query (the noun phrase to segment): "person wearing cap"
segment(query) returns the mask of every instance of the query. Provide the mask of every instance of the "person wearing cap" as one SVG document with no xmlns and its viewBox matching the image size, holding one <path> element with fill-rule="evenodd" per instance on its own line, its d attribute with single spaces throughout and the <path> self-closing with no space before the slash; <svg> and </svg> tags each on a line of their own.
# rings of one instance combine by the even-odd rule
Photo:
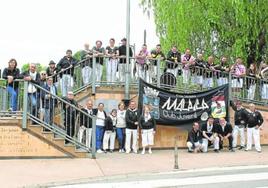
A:
<svg viewBox="0 0 268 188">
<path fill-rule="evenodd" d="M 126 71 L 126 53 L 127 49 L 126 46 L 127 40 L 128 39 L 124 38 L 121 40 L 122 44 L 119 48 L 118 50 L 119 52 L 119 57 L 120 57 L 118 66 L 119 78 L 119 82 L 123 82 L 125 81 Z M 129 57 L 132 57 L 133 55 L 133 53 L 131 47 L 129 47 Z"/>
<path fill-rule="evenodd" d="M 214 125 L 214 120 L 212 116 L 210 116 L 205 124 L 203 124 L 201 129 L 203 137 L 202 143 L 203 147 L 203 152 L 207 152 L 208 150 L 208 145 L 209 147 L 212 143 L 213 144 L 215 153 L 216 152 L 219 152 L 219 138 L 217 132 L 217 127 L 218 126 Z"/>
<path fill-rule="evenodd" d="M 73 81 L 74 71 L 74 66 L 75 66 L 77 62 L 72 56 L 72 52 L 71 50 L 67 50 L 66 53 L 66 55 L 61 59 L 57 65 L 57 72 L 60 72 L 60 78 L 61 78 L 60 82 L 61 88 L 61 92 L 63 97 L 66 97 L 67 93 L 67 92 L 72 90 L 74 79 Z"/>
<path fill-rule="evenodd" d="M 52 59 L 49 63 L 49 67 L 47 67 L 46 71 L 47 77 L 52 77 L 53 79 L 53 83 L 54 83 L 57 88 L 58 86 L 58 82 L 57 78 L 58 79 L 56 74 L 57 70 L 56 68 L 56 64 Z"/>
<path fill-rule="evenodd" d="M 112 153 L 114 149 L 115 140 L 116 134 L 117 114 L 117 110 L 115 109 L 113 109 L 110 114 L 110 115 L 106 117 L 105 122 L 105 124 L 104 129 L 105 129 L 103 141 L 103 149 L 105 153 L 108 151 Z"/>
<path fill-rule="evenodd" d="M 233 148 L 233 138 L 232 133 L 233 129 L 231 124 L 227 122 L 224 118 L 220 118 L 219 121 L 218 129 L 217 132 L 220 139 L 220 149 L 223 149 L 223 142 L 224 140 L 228 140 L 229 142 L 229 151 L 234 151 Z"/>
<path fill-rule="evenodd" d="M 64 112 L 64 125 L 67 132 L 67 135 L 72 138 L 74 138 L 73 137 L 75 133 L 75 125 L 77 114 L 76 109 L 75 109 L 71 106 L 69 104 L 73 105 L 77 107 L 78 105 L 78 104 L 74 99 L 74 95 L 72 91 L 68 91 L 70 92 L 67 92 L 67 97 L 63 97 L 63 100 L 67 101 L 67 103 L 63 103 L 62 105 Z M 65 139 L 65 144 L 68 144 L 70 141 L 67 139 Z"/>
<path fill-rule="evenodd" d="M 240 136 L 240 145 L 239 149 L 243 149 L 245 146 L 245 127 L 247 123 L 247 111 L 242 107 L 241 103 L 242 102 L 238 100 L 234 103 L 232 100 L 230 103 L 232 108 L 235 112 L 234 116 L 234 120 L 233 137 L 233 148 L 236 148 L 237 146 L 237 140 L 239 134 Z"/>
<path fill-rule="evenodd" d="M 260 136 L 260 130 L 263 123 L 263 118 L 260 112 L 256 110 L 256 108 L 254 104 L 252 102 L 249 106 L 250 111 L 247 115 L 247 144 L 246 151 L 251 150 L 252 146 L 252 136 L 253 136 L 255 148 L 257 152 L 261 153 Z"/>
<path fill-rule="evenodd" d="M 188 134 L 187 142 L 188 152 L 193 153 L 191 152 L 195 152 L 195 153 L 203 151 L 202 138 L 202 132 L 200 130 L 200 126 L 198 122 L 194 122 L 192 128 L 188 133 Z"/>
</svg>

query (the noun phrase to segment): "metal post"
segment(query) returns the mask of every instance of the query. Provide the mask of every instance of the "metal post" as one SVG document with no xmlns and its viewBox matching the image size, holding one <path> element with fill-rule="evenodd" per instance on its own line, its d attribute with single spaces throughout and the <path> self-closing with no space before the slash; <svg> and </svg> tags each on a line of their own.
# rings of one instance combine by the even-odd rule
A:
<svg viewBox="0 0 268 188">
<path fill-rule="evenodd" d="M 160 75 L 161 77 L 160 72 L 160 63 L 161 61 L 159 57 L 157 60 L 157 74 L 156 72 L 157 76 L 157 87 L 160 88 Z"/>
<path fill-rule="evenodd" d="M 126 16 L 127 14 L 126 19 L 126 36 L 127 40 L 126 45 L 126 71 L 125 88 L 125 99 L 129 99 L 130 98 L 129 91 L 129 83 L 130 77 L 129 62 L 130 64 L 129 59 L 130 61 L 129 56 L 130 40 L 130 0 L 127 0 L 127 7 Z"/>
<path fill-rule="evenodd" d="M 92 94 L 95 94 L 96 92 L 96 57 L 93 57 L 92 72 Z"/>
<path fill-rule="evenodd" d="M 232 101 L 232 77 L 231 72 L 229 72 L 228 77 L 228 85 L 229 85 L 228 87 L 229 101 L 228 101 L 229 103 L 231 99 Z"/>
<path fill-rule="evenodd" d="M 93 116 L 92 121 L 92 144 L 91 153 L 92 151 L 91 155 L 92 153 L 92 159 L 96 159 L 96 116 Z"/>
<path fill-rule="evenodd" d="M 24 81 L 24 85 L 23 100 L 23 115 L 22 128 L 24 131 L 27 127 L 27 112 L 28 108 L 27 110 L 28 106 L 28 81 Z"/>
<path fill-rule="evenodd" d="M 179 169 L 178 160 L 178 150 L 177 141 L 178 137 L 175 137 L 175 146 L 174 155 L 175 159 L 174 164 L 174 169 Z"/>
</svg>

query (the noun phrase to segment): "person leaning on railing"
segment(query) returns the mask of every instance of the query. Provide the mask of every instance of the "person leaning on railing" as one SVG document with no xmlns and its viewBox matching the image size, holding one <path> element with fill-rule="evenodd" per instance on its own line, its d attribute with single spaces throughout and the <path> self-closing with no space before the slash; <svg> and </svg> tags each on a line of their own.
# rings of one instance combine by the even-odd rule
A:
<svg viewBox="0 0 268 188">
<path fill-rule="evenodd" d="M 207 88 L 208 89 L 213 88 L 214 85 L 213 80 L 213 76 L 215 72 L 214 63 L 214 58 L 213 56 L 209 56 L 206 64 L 206 69 L 204 70 L 205 74 L 205 78 L 203 84 L 203 88 Z"/>
<path fill-rule="evenodd" d="M 102 41 L 98 40 L 96 42 L 96 46 L 94 46 L 92 50 L 93 50 L 93 55 L 95 56 L 96 60 L 96 71 L 95 73 L 97 85 L 95 86 L 100 86 L 100 81 L 101 83 L 103 69 L 104 57 L 103 57 L 105 53 L 105 49 L 102 46 Z"/>
<path fill-rule="evenodd" d="M 63 97 L 66 97 L 68 91 L 71 91 L 73 86 L 74 80 L 73 75 L 74 77 L 74 67 L 77 63 L 77 62 L 72 56 L 72 52 L 71 50 L 67 50 L 66 52 L 66 56 L 65 56 L 61 59 L 57 65 L 57 71 L 60 75 L 61 80 L 60 81 L 61 89 L 61 93 Z"/>
<path fill-rule="evenodd" d="M 146 59 L 149 55 L 149 53 L 147 49 L 147 45 L 143 43 L 142 48 L 136 56 L 135 55 L 136 61 L 136 65 L 134 65 L 138 68 L 136 68 L 137 72 L 137 77 L 146 80 L 145 74 L 146 68 Z"/>
<path fill-rule="evenodd" d="M 227 61 L 227 57 L 223 56 L 222 56 L 220 60 L 220 63 L 219 64 L 214 66 L 214 67 L 216 71 L 217 81 L 217 85 L 220 86 L 228 83 L 228 74 L 230 69 L 229 68 L 228 62 Z"/>
<path fill-rule="evenodd" d="M 193 74 L 195 74 L 195 78 L 194 79 L 196 84 L 199 85 L 201 90 L 202 90 L 203 86 L 204 76 L 204 71 L 205 73 L 204 69 L 206 68 L 206 62 L 203 57 L 203 55 L 204 54 L 200 53 L 197 56 L 196 60 L 195 58 L 195 65 L 193 69 Z"/>
<path fill-rule="evenodd" d="M 247 99 L 252 100 L 255 98 L 256 83 L 257 79 L 256 64 L 254 63 L 252 63 L 247 71 L 246 77 L 246 81 L 247 95 Z"/>
<path fill-rule="evenodd" d="M 17 67 L 17 62 L 15 59 L 11 59 L 8 63 L 8 68 L 6 68 L 4 69 L 2 77 L 7 80 L 7 90 L 8 92 L 11 96 L 10 105 L 10 109 L 8 110 L 17 111 L 17 104 L 18 92 L 19 82 L 17 82 L 14 80 L 21 78 L 20 75 L 20 71 Z"/>
<path fill-rule="evenodd" d="M 93 58 L 92 60 L 93 52 L 93 51 L 89 49 L 89 44 L 85 43 L 87 44 L 84 44 L 84 48 L 85 49 L 81 50 L 81 60 L 83 60 L 83 62 L 81 62 L 82 72 L 82 77 L 83 85 L 87 85 L 91 81 L 92 77 L 92 66 Z"/>
<path fill-rule="evenodd" d="M 168 61 L 166 61 L 166 72 L 168 72 L 172 74 L 177 78 L 178 74 L 180 75 L 182 74 L 181 65 L 179 64 L 181 61 L 181 55 L 179 51 L 177 50 L 177 46 L 173 45 L 171 49 L 168 53 L 167 56 L 166 55 Z"/>
<path fill-rule="evenodd" d="M 268 71 L 268 65 L 264 62 L 262 62 L 260 66 L 260 75 L 262 80 L 261 81 L 261 99 L 266 100 L 268 99 L 268 73 L 267 75 Z"/>
<path fill-rule="evenodd" d="M 58 89 L 58 78 L 56 74 L 57 73 L 56 64 L 52 59 L 49 63 L 49 65 L 46 70 L 47 75 L 48 77 L 52 77 L 53 78 L 53 82 Z"/>
<path fill-rule="evenodd" d="M 192 56 L 190 49 L 187 48 L 185 51 L 185 55 L 184 53 L 181 57 L 182 66 L 182 70 L 183 84 L 188 84 L 190 79 L 190 68 L 192 68 L 195 64 L 195 58 L 196 57 Z"/>
<path fill-rule="evenodd" d="M 116 81 L 116 75 L 118 64 L 118 60 L 117 58 L 119 54 L 118 48 L 119 47 L 115 46 L 115 39 L 113 38 L 112 37 L 109 41 L 110 45 L 106 47 L 106 54 L 109 58 L 107 62 L 106 78 L 108 83 L 110 82 L 110 83 L 114 84 Z"/>
<path fill-rule="evenodd" d="M 234 88 L 233 92 L 240 92 L 241 88 L 243 88 L 243 83 L 244 85 L 243 78 L 246 74 L 246 68 L 243 64 L 243 62 L 242 58 L 238 57 L 235 62 L 236 63 L 232 65 L 230 70 L 232 75 L 232 88 Z"/>
<path fill-rule="evenodd" d="M 34 84 L 39 85 L 40 85 L 40 81 L 41 77 L 39 72 L 37 72 L 36 68 L 36 64 L 32 63 L 31 63 L 29 68 L 30 69 L 22 73 L 22 77 L 23 76 L 25 81 L 28 81 L 28 86 L 27 91 L 28 89 L 29 106 L 29 110 L 31 114 L 35 117 L 37 117 L 40 106 L 39 96 L 39 92 L 37 88 L 36 88 Z M 36 124 L 35 120 L 33 123 Z"/>
</svg>

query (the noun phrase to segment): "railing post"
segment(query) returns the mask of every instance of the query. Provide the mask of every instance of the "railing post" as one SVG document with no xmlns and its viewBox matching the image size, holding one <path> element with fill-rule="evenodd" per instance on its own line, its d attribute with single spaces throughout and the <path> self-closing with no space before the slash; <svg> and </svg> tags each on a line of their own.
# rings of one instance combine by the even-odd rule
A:
<svg viewBox="0 0 268 188">
<path fill-rule="evenodd" d="M 175 143 L 174 154 L 175 161 L 174 159 L 174 169 L 179 169 L 178 160 L 178 148 L 177 141 L 178 137 L 176 135 L 175 139 Z"/>
<path fill-rule="evenodd" d="M 228 77 L 228 85 L 229 85 L 228 89 L 229 101 L 228 101 L 229 103 L 232 99 L 232 76 L 231 72 L 229 72 Z"/>
<path fill-rule="evenodd" d="M 23 115 L 22 128 L 24 131 L 27 127 L 27 119 L 28 103 L 28 81 L 24 81 L 24 85 L 23 100 Z"/>
<path fill-rule="evenodd" d="M 157 74 L 156 72 L 157 76 L 157 87 L 160 88 L 160 76 L 161 78 L 160 71 L 160 63 L 161 61 L 159 57 L 157 60 Z"/>
<path fill-rule="evenodd" d="M 96 92 L 96 57 L 93 56 L 92 72 L 92 94 L 95 94 Z"/>
<path fill-rule="evenodd" d="M 92 147 L 91 149 L 92 159 L 96 159 L 96 116 L 93 116 L 92 121 Z"/>
</svg>

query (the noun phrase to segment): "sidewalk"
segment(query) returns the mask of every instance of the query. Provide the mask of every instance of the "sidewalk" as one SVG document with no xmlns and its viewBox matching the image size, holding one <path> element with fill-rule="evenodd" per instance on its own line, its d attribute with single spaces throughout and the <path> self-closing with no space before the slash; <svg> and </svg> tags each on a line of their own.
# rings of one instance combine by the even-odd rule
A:
<svg viewBox="0 0 268 188">
<path fill-rule="evenodd" d="M 127 176 L 131 175 L 133 176 L 148 173 L 173 171 L 174 163 L 174 151 L 170 150 L 157 150 L 151 155 L 147 154 L 143 155 L 139 154 L 126 154 L 117 152 L 110 154 L 99 154 L 96 160 L 88 159 L 41 159 L 5 160 L 0 160 L 0 164 L 1 168 L 0 175 L 1 184 L 5 187 L 16 187 L 29 186 L 41 184 L 80 181 L 92 178 L 113 176 L 118 175 Z M 242 151 L 237 151 L 234 153 L 226 151 L 215 153 L 211 151 L 208 153 L 190 154 L 185 150 L 179 150 L 179 166 L 180 170 L 185 170 L 201 168 L 235 166 L 252 165 L 261 165 L 268 164 L 268 146 L 265 146 L 262 153 L 258 153 L 253 150 L 248 152 Z"/>
</svg>

